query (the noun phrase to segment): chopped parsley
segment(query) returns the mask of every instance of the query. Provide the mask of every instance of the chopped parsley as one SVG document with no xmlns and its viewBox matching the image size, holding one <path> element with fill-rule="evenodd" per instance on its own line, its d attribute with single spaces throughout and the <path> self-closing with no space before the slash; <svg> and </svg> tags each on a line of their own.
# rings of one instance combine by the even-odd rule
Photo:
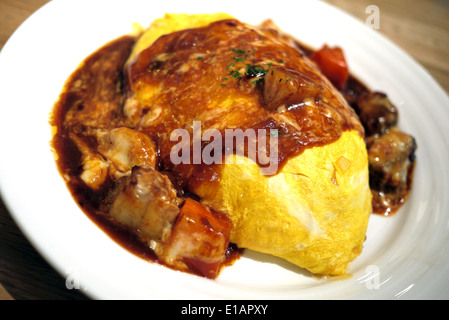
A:
<svg viewBox="0 0 449 320">
<path fill-rule="evenodd" d="M 235 52 L 239 54 L 242 54 L 246 52 L 246 50 L 239 49 L 235 48 L 231 49 L 229 49 L 230 51 Z"/>
<path fill-rule="evenodd" d="M 238 48 L 227 49 L 228 51 L 233 53 L 230 63 L 226 67 L 227 72 L 228 70 L 227 76 L 234 79 L 239 80 L 245 77 L 248 78 L 255 78 L 250 82 L 254 84 L 259 84 L 264 82 L 264 77 L 273 65 L 273 61 L 263 66 L 259 64 L 246 63 L 244 62 L 248 62 L 247 59 L 255 55 L 256 48 L 250 50 L 246 50 Z M 228 80 L 228 77 L 223 77 L 222 81 Z M 278 61 L 281 63 L 284 63 L 283 59 Z M 221 83 L 222 87 L 226 85 L 225 83 Z M 242 63 L 246 64 L 243 67 Z M 288 83 L 289 79 L 286 80 Z M 242 44 L 245 42 L 241 42 Z"/>
<path fill-rule="evenodd" d="M 268 71 L 268 70 L 263 69 L 260 65 L 256 65 L 246 64 L 246 70 L 245 75 L 251 77 L 260 77 L 265 75 Z"/>
</svg>

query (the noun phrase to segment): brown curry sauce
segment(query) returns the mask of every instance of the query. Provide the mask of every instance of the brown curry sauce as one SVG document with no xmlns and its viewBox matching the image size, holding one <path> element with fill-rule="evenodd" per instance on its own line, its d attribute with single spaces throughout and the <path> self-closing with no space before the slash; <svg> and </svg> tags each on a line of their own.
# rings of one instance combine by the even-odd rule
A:
<svg viewBox="0 0 449 320">
<path fill-rule="evenodd" d="M 124 36 L 110 42 L 89 56 L 69 78 L 60 97 L 53 110 L 51 124 L 58 129 L 52 140 L 52 146 L 57 156 L 57 165 L 61 174 L 65 179 L 68 187 L 72 195 L 81 208 L 89 217 L 93 221 L 113 239 L 131 252 L 146 260 L 158 262 L 157 256 L 148 246 L 139 241 L 138 237 L 124 227 L 118 225 L 108 220 L 104 214 L 97 214 L 101 208 L 101 204 L 113 182 L 112 179 L 103 184 L 100 189 L 94 190 L 86 186 L 80 178 L 81 169 L 81 154 L 76 144 L 71 137 L 71 129 L 80 132 L 89 130 L 89 120 L 94 121 L 105 128 L 113 128 L 121 125 L 125 126 L 129 123 L 122 123 L 123 119 L 115 110 L 121 110 L 125 95 L 123 67 L 135 43 L 135 38 L 131 36 Z M 85 119 L 76 123 L 67 121 L 67 114 L 74 111 L 82 112 L 87 104 L 98 104 L 99 108 L 105 103 L 115 105 L 111 112 L 101 115 L 100 119 Z M 358 96 L 371 91 L 362 83 L 351 75 L 342 93 L 346 97 L 352 97 L 354 102 Z M 222 265 L 230 265 L 241 255 L 242 250 L 230 243 L 227 255 L 227 261 Z M 214 180 L 214 171 L 207 166 L 199 165 L 196 171 L 199 179 Z M 174 185 L 187 196 L 196 197 L 183 188 L 185 181 L 179 181 L 179 177 L 171 172 L 167 172 Z M 283 162 L 296 153 L 291 152 L 292 147 L 286 139 L 280 150 L 280 158 Z M 313 51 L 298 43 L 298 47 L 308 56 Z M 390 215 L 398 210 L 401 205 L 397 205 L 388 209 Z M 274 125 L 268 121 L 260 124 L 260 127 L 269 127 Z M 92 148 L 96 148 L 96 141 L 85 141 Z M 385 207 L 381 210 L 374 210 L 375 213 L 384 213 Z M 403 199 L 407 198 L 411 185 L 410 183 L 407 192 Z M 409 171 L 410 182 L 413 169 Z M 373 208 L 380 207 L 374 203 Z M 160 171 L 166 169 L 159 166 Z"/>
</svg>

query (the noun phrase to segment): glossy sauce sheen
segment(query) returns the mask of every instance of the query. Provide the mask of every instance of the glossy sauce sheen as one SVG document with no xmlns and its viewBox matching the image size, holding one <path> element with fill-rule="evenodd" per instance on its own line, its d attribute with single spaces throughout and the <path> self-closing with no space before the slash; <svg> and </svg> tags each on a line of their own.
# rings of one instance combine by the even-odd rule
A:
<svg viewBox="0 0 449 320">
<path fill-rule="evenodd" d="M 304 53 L 298 48 L 271 29 L 257 31 L 235 20 L 225 20 L 212 23 L 207 27 L 180 31 L 161 37 L 126 66 L 128 98 L 138 97 L 143 100 L 146 93 L 159 90 L 157 94 L 152 96 L 148 104 L 163 106 L 163 110 L 157 119 L 148 124 L 142 121 L 146 112 L 151 112 L 151 106 L 141 105 L 132 111 L 128 117 L 133 127 L 146 133 L 156 142 L 160 151 L 160 163 L 163 169 L 174 170 L 169 157 L 171 148 L 177 143 L 169 140 L 169 133 L 178 128 L 190 130 L 193 121 L 201 121 L 203 131 L 212 128 L 220 130 L 239 128 L 243 130 L 254 129 L 278 130 L 279 150 L 278 156 L 279 168 L 290 158 L 298 155 L 306 148 L 328 144 L 338 139 L 344 130 L 358 130 L 363 136 L 364 130 L 355 114 L 340 95 L 335 95 L 335 90 L 329 81 L 317 71 L 317 67 L 304 57 Z M 263 70 L 268 74 L 281 71 L 285 75 L 279 79 L 282 85 L 287 85 L 302 76 L 322 86 L 322 93 L 316 97 L 313 106 L 308 106 L 304 103 L 290 109 L 288 114 L 267 108 L 259 77 L 248 69 Z M 219 167 L 191 165 L 174 168 L 180 174 L 190 190 L 197 179 L 200 182 L 216 177 L 219 172 Z M 293 72 L 299 70 L 300 74 Z"/>
<path fill-rule="evenodd" d="M 94 151 L 98 143 L 92 138 L 94 130 L 130 127 L 146 133 L 158 145 L 158 158 L 157 169 L 167 174 L 182 195 L 196 197 L 189 192 L 194 184 L 204 181 L 219 181 L 219 166 L 209 165 L 187 165 L 174 168 L 168 159 L 173 142 L 169 141 L 167 133 L 178 128 L 188 128 L 193 119 L 200 120 L 206 128 L 279 129 L 279 168 L 290 158 L 299 154 L 306 148 L 330 143 L 339 138 L 344 130 L 356 129 L 363 136 L 364 130 L 354 112 L 340 96 L 336 97 L 332 92 L 334 88 L 327 80 L 317 76 L 314 64 L 303 61 L 299 66 L 297 58 L 306 54 L 301 49 L 286 43 L 282 38 L 268 37 L 277 31 L 267 29 L 265 33 L 259 33 L 233 20 L 215 22 L 209 27 L 177 32 L 163 37 L 141 53 L 140 58 L 124 66 L 135 42 L 135 37 L 125 36 L 108 43 L 86 59 L 68 80 L 59 100 L 55 106 L 51 124 L 58 129 L 52 141 L 59 169 L 75 199 L 86 214 L 115 240 L 132 252 L 148 260 L 157 261 L 156 255 L 131 232 L 109 220 L 101 210 L 101 204 L 114 181 L 108 180 L 97 190 L 89 188 L 80 178 L 82 164 L 79 141 L 74 141 L 74 136 L 81 137 L 83 146 Z M 283 70 L 299 70 L 310 79 L 323 85 L 323 93 L 315 99 L 316 108 L 293 108 L 290 115 L 303 130 L 299 131 L 278 117 L 278 113 L 263 108 L 264 100 L 258 76 L 254 74 L 243 74 L 244 70 L 248 71 L 248 66 L 263 68 L 267 73 L 277 67 Z M 149 110 L 149 106 L 141 106 L 130 115 L 124 116 L 125 101 L 150 86 L 155 87 L 162 85 L 162 92 L 154 102 L 167 108 L 158 121 L 149 125 L 142 124 L 141 119 Z M 245 100 L 245 108 L 218 108 L 224 117 L 210 117 L 213 108 L 217 113 L 217 105 L 230 97 L 234 100 Z M 240 256 L 241 250 L 230 244 L 225 265 L 229 265 Z M 349 90 L 367 90 L 363 85 L 351 78 Z M 196 96 L 192 96 L 191 85 L 205 90 L 195 90 Z M 327 121 L 323 121 L 323 114 L 330 114 Z M 210 32 L 217 36 L 209 38 Z M 183 117 L 172 116 L 183 113 Z"/>
</svg>

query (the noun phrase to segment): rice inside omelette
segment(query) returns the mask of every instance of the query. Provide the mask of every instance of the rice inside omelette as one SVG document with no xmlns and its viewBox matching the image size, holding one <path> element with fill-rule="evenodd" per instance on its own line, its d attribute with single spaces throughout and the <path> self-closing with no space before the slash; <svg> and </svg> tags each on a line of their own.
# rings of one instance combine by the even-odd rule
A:
<svg viewBox="0 0 449 320">
<path fill-rule="evenodd" d="M 197 186 L 194 191 L 200 198 L 202 203 L 229 216 L 233 224 L 230 240 L 241 248 L 246 248 L 282 258 L 315 274 L 342 275 L 348 271 L 348 264 L 361 253 L 371 210 L 371 192 L 369 187 L 367 151 L 364 140 L 357 130 L 347 130 L 335 141 L 326 145 L 309 148 L 297 156 L 290 158 L 278 173 L 272 176 L 261 175 L 257 164 L 246 160 L 242 165 L 237 161 L 224 165 L 218 188 L 210 188 L 207 182 Z M 141 51 L 148 47 L 160 36 L 184 29 L 205 26 L 214 21 L 231 18 L 229 15 L 220 13 L 212 15 L 167 14 L 162 18 L 156 20 L 143 33 L 137 42 L 129 60 L 136 58 Z"/>
</svg>

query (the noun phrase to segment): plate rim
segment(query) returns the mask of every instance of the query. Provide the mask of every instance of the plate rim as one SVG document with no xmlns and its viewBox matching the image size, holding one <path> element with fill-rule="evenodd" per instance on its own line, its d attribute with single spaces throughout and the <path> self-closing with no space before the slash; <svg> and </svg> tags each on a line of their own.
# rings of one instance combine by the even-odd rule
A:
<svg viewBox="0 0 449 320">
<path fill-rule="evenodd" d="M 58 260 L 53 253 L 48 252 L 48 247 L 39 241 L 31 228 L 24 223 L 23 218 L 17 208 L 16 201 L 12 195 L 8 192 L 6 187 L 0 178 L 0 193 L 5 204 L 14 221 L 18 224 L 19 228 L 37 250 L 61 275 L 66 276 L 64 263 Z M 415 70 L 423 76 L 433 89 L 433 92 L 439 95 L 440 100 L 448 102 L 449 100 L 448 95 L 424 67 L 423 67 L 413 58 L 385 37 L 375 32 L 370 34 L 382 43 L 386 45 L 396 54 L 400 56 L 405 60 L 402 62 L 413 66 Z M 16 39 L 20 39 L 24 33 L 48 11 L 54 10 L 57 6 L 61 6 L 62 1 L 51 1 L 32 14 L 13 34 L 7 42 L 0 53 L 0 67 L 1 67 L 4 54 L 9 52 L 16 44 Z M 96 299 L 101 299 L 109 294 L 103 289 L 99 290 L 91 287 L 86 289 L 86 294 Z M 355 19 L 348 14 L 326 3 L 318 2 L 324 8 L 338 12 L 349 19 Z M 184 276 L 176 276 L 178 282 L 188 287 L 191 281 L 184 281 Z M 112 290 L 109 284 L 103 283 L 106 290 Z M 99 236 L 99 241 L 106 241 L 107 237 L 103 236 Z M 117 249 L 113 253 L 123 254 L 122 249 Z M 448 112 L 440 105 L 440 108 L 447 117 Z M 200 282 L 204 282 L 207 287 L 211 284 L 200 279 Z M 165 275 L 167 270 L 157 270 Z M 90 279 L 85 282 L 88 288 Z M 4 168 L 0 168 L 0 173 L 3 173 Z M 203 296 L 198 294 L 204 298 L 209 297 L 207 294 Z M 364 25 L 357 20 L 360 26 Z M 366 29 L 369 34 L 372 30 Z M 184 289 L 183 292 L 188 291 L 188 289 Z M 216 287 L 215 284 L 210 287 Z M 80 2 L 85 4 L 88 2 Z"/>
</svg>

